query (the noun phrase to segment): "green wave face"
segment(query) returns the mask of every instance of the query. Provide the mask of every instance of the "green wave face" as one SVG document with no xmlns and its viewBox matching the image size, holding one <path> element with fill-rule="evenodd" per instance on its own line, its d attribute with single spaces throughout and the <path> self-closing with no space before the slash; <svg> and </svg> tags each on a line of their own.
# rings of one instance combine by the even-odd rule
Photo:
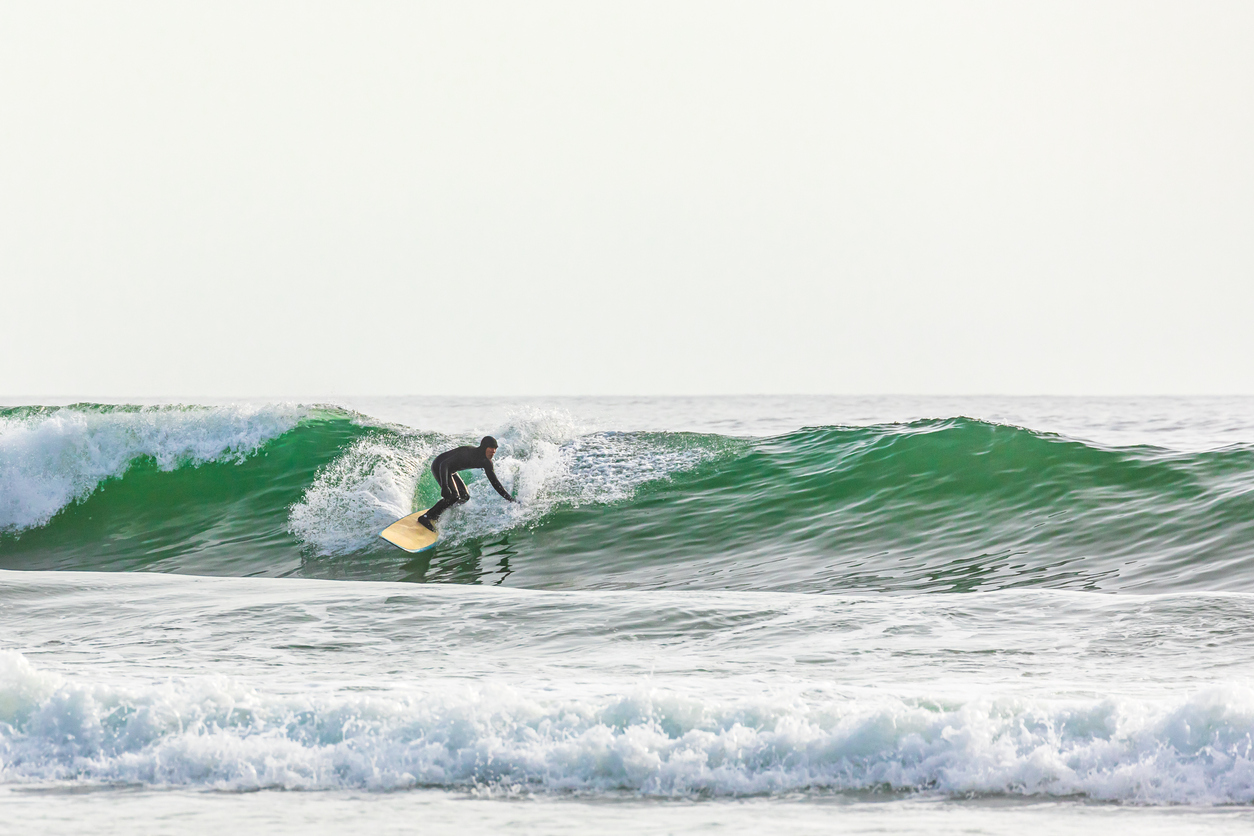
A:
<svg viewBox="0 0 1254 836">
<path fill-rule="evenodd" d="M 137 412 L 114 416 L 79 406 L 89 430 L 50 426 L 47 413 L 0 414 L 0 484 L 11 496 L 0 504 L 0 567 L 14 569 L 152 570 L 190 573 L 492 583 L 552 588 L 638 587 L 823 591 L 967 591 L 1029 586 L 1106 590 L 1254 590 L 1254 450 L 1242 447 L 1189 455 L 1150 448 L 1108 449 L 1018 428 L 962 419 L 856 428 L 815 428 L 761 441 L 678 433 L 579 433 L 523 423 L 502 431 L 498 471 L 525 504 L 508 507 L 481 479 L 469 479 L 473 499 L 444 517 L 440 545 L 416 557 L 379 542 L 376 532 L 398 516 L 433 503 L 437 491 L 426 469 L 433 454 L 463 440 L 364 425 L 359 417 L 333 410 L 309 411 L 284 423 L 273 416 Z M 81 440 L 99 430 L 94 447 Z"/>
<path fill-rule="evenodd" d="M 712 462 L 645 491 L 622 507 L 563 509 L 513 540 L 519 555 L 543 555 L 543 560 L 516 562 L 518 581 L 538 585 L 587 584 L 821 591 L 860 589 L 962 591 L 1028 586 L 1086 589 L 1248 589 L 1254 587 L 1254 451 L 1239 449 L 1185 456 L 1152 449 L 1107 450 L 1011 427 L 960 419 L 889 427 L 806 430 L 754 444 L 746 454 L 728 462 Z"/>
</svg>

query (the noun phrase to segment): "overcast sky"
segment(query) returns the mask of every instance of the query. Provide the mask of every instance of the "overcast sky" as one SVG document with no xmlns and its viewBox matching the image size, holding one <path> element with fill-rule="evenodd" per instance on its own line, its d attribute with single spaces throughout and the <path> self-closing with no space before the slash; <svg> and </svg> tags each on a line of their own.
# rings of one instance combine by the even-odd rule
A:
<svg viewBox="0 0 1254 836">
<path fill-rule="evenodd" d="M 8 2 L 0 2 L 0 395 L 891 393 L 1254 393 L 1254 3 L 621 2 L 509 3 Z"/>
</svg>

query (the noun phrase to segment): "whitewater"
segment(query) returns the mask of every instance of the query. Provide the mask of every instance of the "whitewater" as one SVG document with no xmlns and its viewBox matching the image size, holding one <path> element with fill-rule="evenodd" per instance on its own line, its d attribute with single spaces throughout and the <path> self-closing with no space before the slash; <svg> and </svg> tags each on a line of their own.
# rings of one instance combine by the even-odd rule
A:
<svg viewBox="0 0 1254 836">
<path fill-rule="evenodd" d="M 12 403 L 0 413 L 0 832 L 170 832 L 214 826 L 269 832 L 402 831 L 603 832 L 1069 832 L 1117 827 L 1149 832 L 1238 832 L 1254 821 L 1254 398 L 748 398 L 304 399 L 187 403 Z M 481 477 L 468 479 L 472 501 L 447 513 L 438 546 L 413 556 L 377 540 L 378 530 L 439 496 L 427 466 L 438 452 L 489 433 L 501 440 L 496 472 L 522 503 L 504 504 Z"/>
</svg>

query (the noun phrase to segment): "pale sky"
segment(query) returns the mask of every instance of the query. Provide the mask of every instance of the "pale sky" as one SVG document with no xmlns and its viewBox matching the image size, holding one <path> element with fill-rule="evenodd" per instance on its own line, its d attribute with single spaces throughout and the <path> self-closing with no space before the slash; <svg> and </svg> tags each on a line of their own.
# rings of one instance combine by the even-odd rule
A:
<svg viewBox="0 0 1254 836">
<path fill-rule="evenodd" d="M 0 395 L 571 394 L 842 393 L 1053 394 L 1254 393 L 1254 2 L 527 3 L 4 2 L 0 2 Z"/>
</svg>

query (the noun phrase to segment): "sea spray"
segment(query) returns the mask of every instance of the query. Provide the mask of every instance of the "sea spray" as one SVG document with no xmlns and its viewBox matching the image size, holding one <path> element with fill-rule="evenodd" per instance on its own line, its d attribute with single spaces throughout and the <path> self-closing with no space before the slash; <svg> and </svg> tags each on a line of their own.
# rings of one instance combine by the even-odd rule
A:
<svg viewBox="0 0 1254 836">
<path fill-rule="evenodd" d="M 443 547 L 480 538 L 490 538 L 537 523 L 556 508 L 611 504 L 630 500 L 641 485 L 666 481 L 705 462 L 745 447 L 741 441 L 691 434 L 592 432 L 564 411 L 531 409 L 513 412 L 497 435 L 500 446 L 493 465 L 506 488 L 520 501 L 517 505 L 504 504 L 477 471 L 462 474 L 472 488 L 470 501 L 447 513 L 440 523 Z M 383 546 L 376 541 L 379 530 L 399 517 L 435 504 L 440 493 L 427 468 L 436 454 L 459 444 L 477 444 L 476 436 L 455 437 L 380 431 L 360 440 L 320 474 L 301 501 L 291 508 L 291 532 L 319 555 L 345 555 Z"/>
<path fill-rule="evenodd" d="M 439 440 L 414 434 L 384 434 L 376 432 L 358 440 L 332 463 L 322 470 L 300 500 L 290 508 L 289 529 L 306 547 L 319 554 L 347 554 L 380 545 L 376 542 L 379 531 L 396 520 L 411 513 L 417 486 Z"/>
</svg>

